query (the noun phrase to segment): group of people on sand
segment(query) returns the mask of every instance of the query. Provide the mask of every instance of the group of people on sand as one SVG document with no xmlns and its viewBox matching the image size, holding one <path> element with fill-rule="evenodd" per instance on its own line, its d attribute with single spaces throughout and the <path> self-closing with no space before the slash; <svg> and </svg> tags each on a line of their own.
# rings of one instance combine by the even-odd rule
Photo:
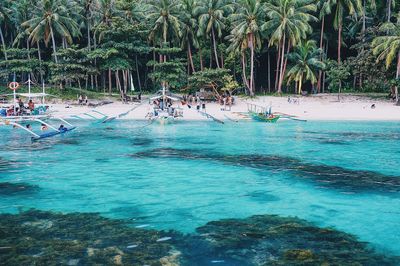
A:
<svg viewBox="0 0 400 266">
<path fill-rule="evenodd" d="M 231 95 L 220 95 L 218 99 L 219 104 L 224 107 L 220 109 L 222 110 L 220 111 L 231 111 L 231 108 L 233 104 L 234 99 L 233 98 Z"/>
<path fill-rule="evenodd" d="M 198 95 L 194 95 L 188 94 L 190 95 L 184 95 L 183 98 L 182 105 L 188 104 L 187 105 L 190 110 L 193 107 L 191 106 L 196 106 L 196 110 L 198 111 L 203 110 L 205 113 L 206 109 L 206 105 L 205 101 L 202 101 Z"/>
<path fill-rule="evenodd" d="M 173 107 L 172 106 L 172 102 L 171 100 L 167 98 L 165 101 L 165 103 L 163 99 L 155 99 L 153 102 L 154 108 L 162 110 L 169 108 Z"/>
<path fill-rule="evenodd" d="M 17 116 L 28 115 L 32 114 L 35 109 L 35 103 L 30 99 L 27 104 L 27 106 L 25 106 L 25 104 L 22 100 L 22 99 L 18 97 L 17 100 L 16 106 L 13 105 L 11 106 L 7 109 L 1 109 L 0 111 L 0 115 L 3 116 Z"/>
<path fill-rule="evenodd" d="M 199 112 L 201 110 L 206 111 L 206 105 L 205 101 L 201 99 L 198 95 L 194 95 L 188 94 L 190 95 L 184 95 L 183 98 L 182 105 L 187 104 L 189 110 L 192 106 L 196 106 L 196 108 Z M 230 111 L 234 101 L 234 98 L 229 94 L 225 94 L 223 95 L 219 95 L 217 99 L 219 104 L 222 106 L 221 111 Z"/>
</svg>

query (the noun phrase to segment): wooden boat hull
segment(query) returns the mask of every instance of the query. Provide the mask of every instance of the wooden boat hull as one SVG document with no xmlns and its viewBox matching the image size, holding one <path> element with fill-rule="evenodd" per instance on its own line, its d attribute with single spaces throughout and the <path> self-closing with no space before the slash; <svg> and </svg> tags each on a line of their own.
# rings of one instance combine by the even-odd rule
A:
<svg viewBox="0 0 400 266">
<path fill-rule="evenodd" d="M 31 137 L 31 139 L 33 142 L 36 141 L 43 139 L 52 137 L 57 135 L 66 133 L 75 129 L 76 129 L 76 127 L 72 127 L 61 131 L 55 131 L 47 133 L 45 133 L 38 136 L 40 137 Z"/>
<path fill-rule="evenodd" d="M 156 120 L 159 124 L 164 125 L 169 124 L 174 122 L 174 118 L 170 116 L 169 117 L 165 116 L 159 116 L 161 117 L 157 117 Z"/>
<path fill-rule="evenodd" d="M 279 120 L 280 116 L 268 117 L 263 114 L 256 113 L 252 112 L 250 112 L 250 115 L 254 120 L 262 122 L 271 123 L 275 123 Z"/>
</svg>

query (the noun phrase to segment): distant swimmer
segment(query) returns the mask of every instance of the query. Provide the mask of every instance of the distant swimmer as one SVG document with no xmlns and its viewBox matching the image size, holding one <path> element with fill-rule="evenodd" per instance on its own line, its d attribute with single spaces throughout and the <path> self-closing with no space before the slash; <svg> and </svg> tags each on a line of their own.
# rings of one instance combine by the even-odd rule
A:
<svg viewBox="0 0 400 266">
<path fill-rule="evenodd" d="M 42 123 L 41 126 L 41 130 L 44 131 L 48 130 L 48 129 L 47 125 L 46 125 Z"/>
<path fill-rule="evenodd" d="M 68 131 L 68 130 L 65 126 L 61 124 L 59 128 L 57 129 L 62 132 Z"/>
</svg>

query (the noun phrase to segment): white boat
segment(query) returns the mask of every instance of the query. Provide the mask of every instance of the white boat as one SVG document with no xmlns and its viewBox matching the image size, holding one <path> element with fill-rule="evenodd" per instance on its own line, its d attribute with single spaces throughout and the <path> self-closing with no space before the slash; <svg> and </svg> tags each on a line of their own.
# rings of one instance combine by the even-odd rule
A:
<svg viewBox="0 0 400 266">
<path fill-rule="evenodd" d="M 162 91 L 160 91 L 158 95 L 154 96 L 149 99 L 150 103 L 154 102 L 155 101 L 160 101 L 160 105 L 156 108 L 154 108 L 153 112 L 149 113 L 148 116 L 150 119 L 158 122 L 161 124 L 168 124 L 173 122 L 178 118 L 183 116 L 183 112 L 182 108 L 169 106 L 169 107 L 165 106 L 165 105 L 168 101 L 173 102 L 180 102 L 181 100 L 179 96 L 172 95 L 172 94 L 163 87 Z"/>
<path fill-rule="evenodd" d="M 73 130 L 77 128 L 67 121 L 62 118 L 56 117 L 58 118 L 52 117 L 49 115 L 45 115 L 41 116 L 28 116 L 6 117 L 0 117 L 0 125 L 6 126 L 10 126 L 21 129 L 27 132 L 32 135 L 31 140 L 34 141 L 55 136 L 61 134 L 63 134 Z M 41 134 L 35 133 L 30 127 L 22 125 L 27 123 L 29 124 L 32 123 L 39 123 L 47 127 L 49 131 Z M 67 128 L 63 125 L 58 128 L 44 121 L 44 120 L 49 118 L 59 120 L 65 124 L 69 126 Z"/>
</svg>

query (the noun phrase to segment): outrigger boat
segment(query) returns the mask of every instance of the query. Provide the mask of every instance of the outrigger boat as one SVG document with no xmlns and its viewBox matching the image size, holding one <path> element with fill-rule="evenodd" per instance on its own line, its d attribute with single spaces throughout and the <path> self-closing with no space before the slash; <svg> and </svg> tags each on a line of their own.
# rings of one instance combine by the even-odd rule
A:
<svg viewBox="0 0 400 266">
<path fill-rule="evenodd" d="M 0 118 L 0 125 L 11 126 L 22 129 L 32 135 L 31 140 L 36 141 L 47 138 L 51 137 L 71 131 L 77 128 L 63 118 L 59 118 L 47 116 L 41 116 L 40 118 L 37 116 L 22 116 L 20 117 L 6 117 Z M 29 128 L 20 124 L 24 122 L 25 123 L 39 123 L 46 126 L 50 131 L 45 133 L 39 134 L 36 133 Z M 70 127 L 65 127 L 64 125 L 60 125 L 58 129 L 47 122 L 43 121 L 50 118 L 59 120 Z"/>
<path fill-rule="evenodd" d="M 175 121 L 178 117 L 182 117 L 183 113 L 181 108 L 175 108 L 167 106 L 167 102 L 180 102 L 181 100 L 179 96 L 173 95 L 164 87 L 157 95 L 149 98 L 150 104 L 156 101 L 160 104 L 154 108 L 153 112 L 151 112 L 145 117 L 149 117 L 150 120 L 154 120 L 162 124 L 167 124 Z"/>
<path fill-rule="evenodd" d="M 249 116 L 250 115 L 254 120 L 258 121 L 270 123 L 275 123 L 280 119 L 280 115 L 273 114 L 270 107 L 267 111 L 267 108 L 263 107 L 253 104 L 247 104 Z"/>
</svg>

